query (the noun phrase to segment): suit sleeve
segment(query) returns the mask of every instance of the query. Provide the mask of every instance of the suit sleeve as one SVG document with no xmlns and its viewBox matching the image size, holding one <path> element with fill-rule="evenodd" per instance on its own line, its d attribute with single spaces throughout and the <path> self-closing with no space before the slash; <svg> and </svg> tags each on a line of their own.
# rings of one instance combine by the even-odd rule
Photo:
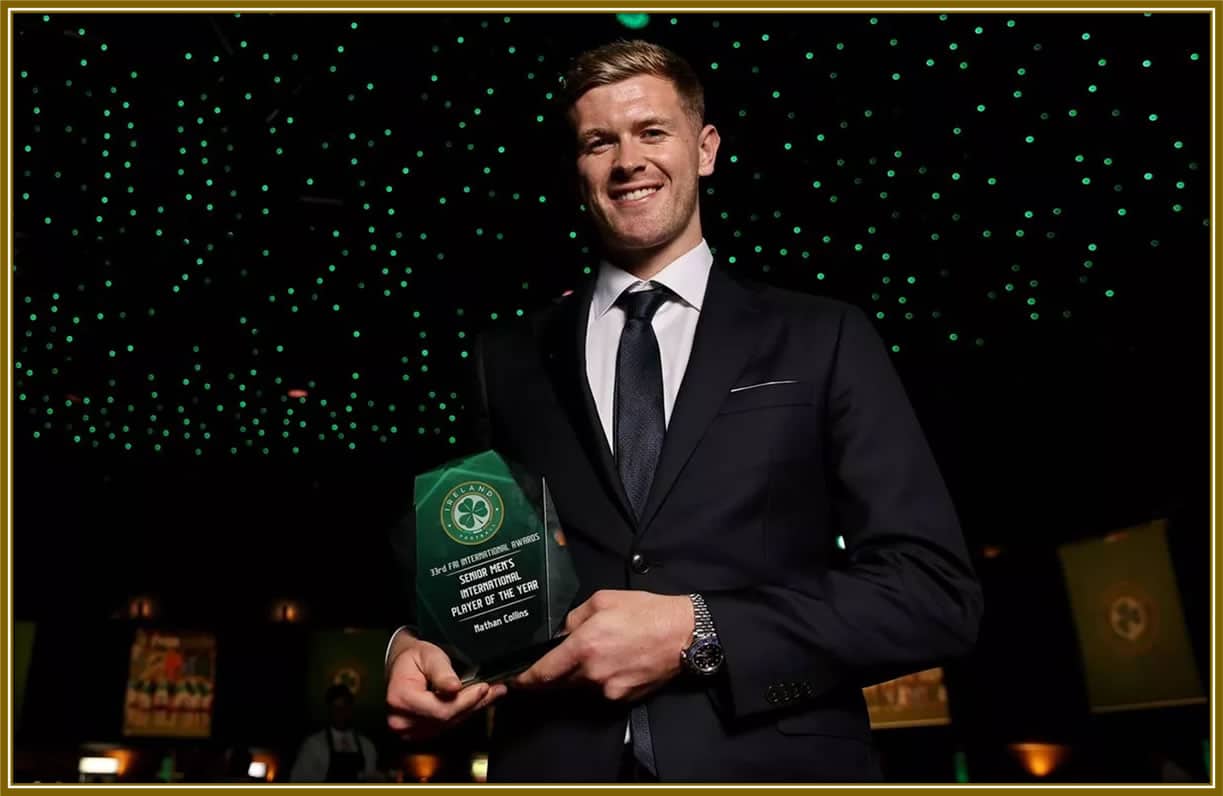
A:
<svg viewBox="0 0 1223 796">
<path fill-rule="evenodd" d="M 810 699 L 840 687 L 865 685 L 926 668 L 967 652 L 974 645 L 984 604 L 953 506 L 929 448 L 883 344 L 866 317 L 854 307 L 842 315 L 827 391 L 829 472 L 834 521 L 845 537 L 848 565 L 812 573 L 799 582 L 768 584 L 741 590 L 704 593 L 726 655 L 725 678 L 713 696 L 720 709 L 738 718 L 797 704 L 786 692 Z"/>
</svg>

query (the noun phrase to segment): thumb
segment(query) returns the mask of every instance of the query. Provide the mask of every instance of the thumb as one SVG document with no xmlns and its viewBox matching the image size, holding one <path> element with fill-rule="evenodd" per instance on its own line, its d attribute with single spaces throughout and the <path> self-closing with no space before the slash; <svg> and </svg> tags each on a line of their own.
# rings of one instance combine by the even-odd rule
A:
<svg viewBox="0 0 1223 796">
<path fill-rule="evenodd" d="M 462 686 L 461 680 L 455 672 L 447 655 L 436 645 L 429 644 L 422 649 L 420 663 L 422 671 L 433 690 L 448 694 L 454 694 L 461 690 Z"/>
</svg>

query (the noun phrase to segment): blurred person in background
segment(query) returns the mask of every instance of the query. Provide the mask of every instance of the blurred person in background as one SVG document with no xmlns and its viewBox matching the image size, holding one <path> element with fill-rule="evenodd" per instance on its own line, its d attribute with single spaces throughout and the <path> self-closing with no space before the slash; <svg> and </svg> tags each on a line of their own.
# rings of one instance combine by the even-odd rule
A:
<svg viewBox="0 0 1223 796">
<path fill-rule="evenodd" d="M 352 693 L 344 684 L 330 686 L 325 695 L 328 711 L 328 727 L 310 735 L 302 742 L 290 773 L 289 782 L 358 782 L 378 779 L 376 747 L 369 738 L 361 734 L 352 726 L 354 697 Z"/>
</svg>

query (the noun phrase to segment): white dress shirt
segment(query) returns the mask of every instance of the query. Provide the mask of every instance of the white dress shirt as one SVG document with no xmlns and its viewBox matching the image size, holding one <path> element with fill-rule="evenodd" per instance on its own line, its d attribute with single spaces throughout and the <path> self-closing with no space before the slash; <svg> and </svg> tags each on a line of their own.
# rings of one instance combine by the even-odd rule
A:
<svg viewBox="0 0 1223 796">
<path fill-rule="evenodd" d="M 653 316 L 652 325 L 659 345 L 663 379 L 664 423 L 668 426 L 688 362 L 713 260 L 708 244 L 702 239 L 698 245 L 666 266 L 647 283 L 606 262 L 601 263 L 589 312 L 585 349 L 588 381 L 610 450 L 615 454 L 614 427 L 616 364 L 619 341 L 626 319 L 625 310 L 615 305 L 616 299 L 628 288 L 635 290 L 652 289 L 653 285 L 664 285 L 678 298 L 664 303 Z"/>
</svg>

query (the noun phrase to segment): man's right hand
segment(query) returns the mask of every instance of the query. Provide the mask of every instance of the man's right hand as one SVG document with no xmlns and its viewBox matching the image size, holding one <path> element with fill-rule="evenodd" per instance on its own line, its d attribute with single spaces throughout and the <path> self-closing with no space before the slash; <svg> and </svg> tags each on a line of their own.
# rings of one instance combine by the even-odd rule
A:
<svg viewBox="0 0 1223 796">
<path fill-rule="evenodd" d="M 416 741 L 430 738 L 481 710 L 506 693 L 506 686 L 481 683 L 463 687 L 446 654 L 436 645 L 413 637 L 407 630 L 401 630 L 393 641 L 387 664 L 387 684 L 388 726 L 405 740 Z"/>
</svg>

